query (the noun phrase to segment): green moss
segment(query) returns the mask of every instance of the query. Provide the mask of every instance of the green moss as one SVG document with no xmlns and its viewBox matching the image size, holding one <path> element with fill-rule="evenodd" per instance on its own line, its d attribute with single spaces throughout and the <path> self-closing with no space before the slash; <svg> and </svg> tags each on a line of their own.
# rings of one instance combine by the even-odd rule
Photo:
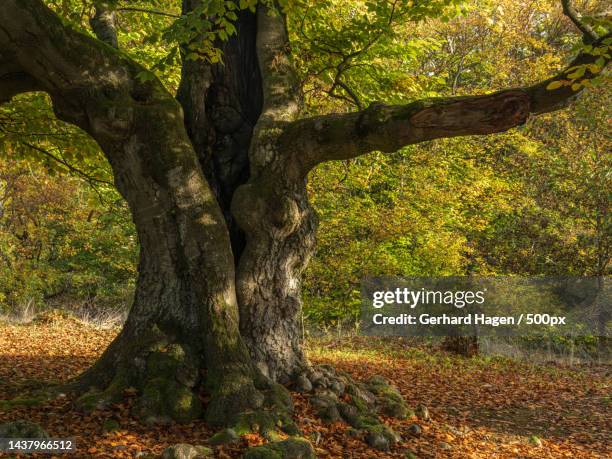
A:
<svg viewBox="0 0 612 459">
<path fill-rule="evenodd" d="M 313 459 L 316 457 L 312 445 L 305 439 L 297 437 L 293 437 L 282 441 L 275 442 L 249 449 L 244 455 L 244 459 L 285 459 L 292 458 Z"/>
<path fill-rule="evenodd" d="M 292 398 L 290 392 L 286 388 L 279 384 L 271 384 L 271 385 L 266 395 L 266 405 L 273 407 L 278 407 L 291 412 L 293 411 L 293 403 Z"/>
<path fill-rule="evenodd" d="M 413 414 L 406 404 L 401 394 L 396 388 L 392 386 L 381 376 L 373 376 L 367 383 L 368 388 L 377 398 L 376 402 L 378 409 L 382 414 L 400 419 L 405 419 Z"/>
<path fill-rule="evenodd" d="M 388 442 L 392 444 L 397 442 L 401 439 L 399 435 L 394 431 L 390 428 L 384 424 L 378 423 L 379 424 L 371 425 L 367 426 L 366 431 L 371 434 L 381 434 Z"/>
<path fill-rule="evenodd" d="M 168 413 L 172 419 L 178 422 L 188 422 L 199 417 L 202 412 L 202 406 L 200 400 L 192 390 L 184 386 L 176 384 L 174 389 L 168 396 Z"/>
<path fill-rule="evenodd" d="M 114 432 L 120 430 L 120 426 L 119 422 L 114 419 L 108 419 L 103 422 L 102 429 L 102 431 L 106 433 L 109 432 Z"/>
<path fill-rule="evenodd" d="M 239 435 L 243 435 L 250 432 L 260 433 L 264 435 L 276 429 L 276 422 L 274 414 L 268 411 L 254 411 L 240 414 L 237 422 L 235 428 Z"/>
<path fill-rule="evenodd" d="M 28 407 L 37 406 L 42 404 L 49 399 L 46 397 L 39 397 L 35 398 L 17 398 L 9 400 L 0 400 L 0 410 L 7 411 L 16 407 Z"/>
<path fill-rule="evenodd" d="M 222 445 L 232 443 L 239 441 L 239 435 L 235 430 L 231 429 L 225 429 L 215 434 L 209 438 L 208 443 L 211 445 Z"/>
<path fill-rule="evenodd" d="M 171 379 L 161 377 L 150 379 L 143 389 L 139 403 L 138 414 L 141 418 L 148 419 L 163 418 L 168 417 L 178 422 L 188 422 L 199 417 L 202 411 L 201 403 L 197 396 L 188 388 Z"/>
</svg>

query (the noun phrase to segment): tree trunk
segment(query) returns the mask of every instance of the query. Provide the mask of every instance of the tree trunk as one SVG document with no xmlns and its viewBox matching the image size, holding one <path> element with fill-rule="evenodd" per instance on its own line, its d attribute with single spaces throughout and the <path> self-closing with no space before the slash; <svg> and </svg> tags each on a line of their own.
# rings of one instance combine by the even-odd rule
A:
<svg viewBox="0 0 612 459">
<path fill-rule="evenodd" d="M 178 97 L 185 112 L 185 124 L 207 179 L 214 191 L 229 227 L 236 264 L 241 333 L 258 368 L 274 381 L 287 382 L 307 366 L 301 340 L 301 282 L 302 272 L 314 250 L 316 219 L 307 199 L 305 179 L 290 183 L 282 178 L 284 171 L 279 165 L 282 154 L 264 165 L 251 163 L 250 159 L 262 156 L 261 148 L 252 146 L 254 130 L 262 114 L 263 102 L 263 81 L 256 48 L 257 32 L 257 15 L 247 10 L 240 12 L 235 25 L 238 33 L 227 41 L 218 44 L 223 51 L 223 64 L 211 66 L 199 61 L 184 61 Z M 248 202 L 230 207 L 236 191 L 240 187 Z M 198 0 L 185 0 L 183 9 L 188 12 L 197 5 Z M 266 177 L 259 177 L 267 169 Z M 293 216 L 294 208 L 300 210 Z"/>
<path fill-rule="evenodd" d="M 224 220 L 213 195 L 204 179 L 182 125 L 179 106 L 175 101 L 150 99 L 141 107 L 129 100 L 122 101 L 120 106 L 131 107 L 129 131 L 108 129 L 110 121 L 106 113 L 98 117 L 89 116 L 87 124 L 81 124 L 100 144 L 112 165 L 117 186 L 131 208 L 141 247 L 139 270 L 135 300 L 125 328 L 94 368 L 83 377 L 83 382 L 104 382 L 112 374 L 118 387 L 128 384 L 142 388 L 141 408 L 144 416 L 152 420 L 168 417 L 182 421 L 199 414 L 200 404 L 192 389 L 202 382 L 214 398 L 208 411 L 215 412 L 214 421 L 222 423 L 230 416 L 258 404 L 254 382 L 255 372 L 238 332 L 238 314 L 234 283 L 234 262 Z M 62 102 L 58 97 L 55 104 L 58 114 L 68 120 L 77 121 L 63 111 Z M 202 381 L 201 369 L 207 373 Z"/>
<path fill-rule="evenodd" d="M 234 199 L 233 211 L 241 227 L 247 234 L 247 244 L 237 269 L 237 289 L 240 313 L 240 329 L 255 362 L 263 373 L 274 380 L 285 383 L 307 370 L 309 366 L 303 351 L 301 318 L 302 306 L 301 290 L 302 286 L 302 274 L 315 249 L 316 214 L 308 202 L 305 179 L 290 187 L 273 174 L 266 174 L 239 188 Z"/>
<path fill-rule="evenodd" d="M 50 94 L 57 117 L 83 129 L 97 141 L 112 166 L 117 187 L 130 206 L 141 247 L 136 294 L 125 328 L 96 364 L 76 381 L 74 387 L 91 390 L 79 400 L 83 407 L 88 408 L 116 401 L 127 387 L 136 387 L 140 393 L 139 413 L 152 423 L 172 419 L 183 421 L 199 416 L 201 408 L 198 394 L 201 390 L 210 395 L 207 416 L 212 425 L 233 424 L 241 413 L 274 406 L 283 417 L 291 407 L 288 398 L 258 372 L 240 335 L 235 282 L 235 263 L 226 222 L 216 196 L 207 183 L 184 125 L 182 108 L 156 78 L 141 78 L 144 69 L 108 45 L 65 27 L 56 15 L 37 0 L 7 1 L 0 11 L 0 60 L 10 56 L 10 70 L 25 76 L 20 85 L 0 84 L 2 100 L 24 90 L 42 90 Z"/>
</svg>

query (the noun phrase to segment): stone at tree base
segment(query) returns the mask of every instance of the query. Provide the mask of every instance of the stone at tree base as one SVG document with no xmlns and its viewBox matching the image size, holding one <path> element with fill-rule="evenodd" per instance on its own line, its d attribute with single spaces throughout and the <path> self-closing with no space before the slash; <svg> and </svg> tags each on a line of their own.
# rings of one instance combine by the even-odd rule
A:
<svg viewBox="0 0 612 459">
<path fill-rule="evenodd" d="M 307 377 L 305 374 L 300 374 L 296 380 L 296 383 L 295 388 L 297 392 L 304 393 L 308 393 L 312 391 L 313 387 L 313 386 L 311 382 Z"/>
<path fill-rule="evenodd" d="M 0 438 L 49 438 L 49 436 L 44 429 L 37 424 L 24 420 L 19 420 L 6 423 L 0 425 Z"/>
<path fill-rule="evenodd" d="M 324 422 L 335 422 L 340 420 L 340 414 L 337 405 L 339 401 L 336 395 L 330 391 L 319 391 L 316 395 L 310 398 L 310 402 L 317 412 L 317 414 Z"/>
<path fill-rule="evenodd" d="M 204 446 L 195 446 L 188 444 L 177 444 L 167 448 L 162 454 L 161 459 L 201 459 L 209 457 L 213 457 L 213 450 Z"/>
<path fill-rule="evenodd" d="M 293 437 L 285 440 L 264 445 L 249 449 L 244 455 L 244 459 L 316 459 L 315 451 L 310 442 L 302 438 Z"/>
<path fill-rule="evenodd" d="M 367 432 L 365 439 L 368 445 L 378 450 L 383 451 L 389 451 L 390 447 L 390 442 L 382 433 L 378 432 Z"/>
<path fill-rule="evenodd" d="M 417 424 L 413 424 L 408 427 L 408 432 L 413 436 L 420 436 L 422 432 L 422 428 Z"/>
<path fill-rule="evenodd" d="M 415 411 L 416 416 L 420 419 L 424 421 L 427 421 L 431 419 L 428 408 L 426 406 L 422 405 L 418 405 Z"/>
<path fill-rule="evenodd" d="M 240 440 L 239 436 L 234 429 L 229 428 L 221 431 L 212 436 L 208 441 L 209 444 L 214 445 L 220 445 L 232 443 L 236 442 Z"/>
</svg>

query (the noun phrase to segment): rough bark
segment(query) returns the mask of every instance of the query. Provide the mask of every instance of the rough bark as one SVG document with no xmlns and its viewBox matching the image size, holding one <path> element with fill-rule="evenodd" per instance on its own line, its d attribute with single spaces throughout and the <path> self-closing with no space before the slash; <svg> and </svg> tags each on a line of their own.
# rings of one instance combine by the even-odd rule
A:
<svg viewBox="0 0 612 459">
<path fill-rule="evenodd" d="M 257 31 L 255 14 L 246 10 L 240 12 L 235 23 L 237 33 L 226 41 L 217 43 L 223 53 L 223 63 L 213 65 L 199 60 L 185 60 L 182 67 L 182 76 L 177 97 L 184 110 L 186 128 L 206 177 L 218 200 L 228 226 L 235 260 L 239 259 L 245 244 L 244 234 L 237 225 L 230 211 L 232 197 L 236 189 L 249 179 L 249 151 L 253 130 L 261 113 L 262 97 L 261 79 L 255 46 Z M 199 4 L 200 0 L 183 0 L 183 12 L 188 13 Z"/>
<path fill-rule="evenodd" d="M 117 187 L 130 206 L 141 246 L 139 270 L 135 300 L 125 327 L 94 367 L 82 376 L 77 384 L 94 390 L 82 400 L 84 405 L 111 402 L 128 384 L 141 388 L 141 408 L 143 416 L 152 421 L 185 420 L 199 414 L 200 402 L 192 388 L 201 387 L 213 395 L 208 407 L 209 420 L 215 425 L 232 423 L 239 413 L 262 406 L 265 401 L 263 391 L 271 387 L 255 370 L 238 330 L 239 319 L 235 289 L 234 262 L 225 220 L 216 200 L 203 175 L 184 127 L 181 107 L 157 80 L 142 82 L 137 76 L 143 69 L 107 45 L 66 28 L 52 12 L 36 0 L 6 1 L 0 13 L 0 57 L 34 82 L 32 89 L 44 90 L 51 96 L 57 117 L 84 129 L 97 141 L 112 166 Z"/>
<path fill-rule="evenodd" d="M 317 216 L 308 201 L 305 177 L 297 177 L 293 165 L 285 160 L 289 157 L 279 147 L 277 140 L 285 124 L 296 119 L 300 108 L 299 90 L 290 60 L 286 28 L 283 15 L 271 13 L 261 5 L 257 12 L 257 53 L 263 88 L 263 102 L 262 113 L 255 127 L 249 153 L 250 163 L 250 180 L 233 194 L 232 212 L 246 236 L 246 246 L 237 266 L 237 284 L 242 334 L 258 367 L 264 374 L 277 381 L 288 382 L 309 368 L 302 348 L 301 317 L 301 281 L 302 273 L 314 251 Z"/>
</svg>

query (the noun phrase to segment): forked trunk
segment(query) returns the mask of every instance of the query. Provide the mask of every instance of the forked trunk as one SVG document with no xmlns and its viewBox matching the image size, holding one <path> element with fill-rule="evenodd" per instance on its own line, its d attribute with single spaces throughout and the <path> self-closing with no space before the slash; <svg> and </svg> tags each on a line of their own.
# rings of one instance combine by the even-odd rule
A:
<svg viewBox="0 0 612 459">
<path fill-rule="evenodd" d="M 184 61 L 178 97 L 185 112 L 185 124 L 207 179 L 215 193 L 229 228 L 236 263 L 241 332 L 257 367 L 274 381 L 287 382 L 308 365 L 302 349 L 301 314 L 301 275 L 314 249 L 315 215 L 308 203 L 304 179 L 292 184 L 281 178 L 285 173 L 276 163 L 282 155 L 264 166 L 250 161 L 262 155 L 253 144 L 254 133 L 262 112 L 263 98 L 263 80 L 257 53 L 257 15 L 247 10 L 240 12 L 235 23 L 237 33 L 227 41 L 218 44 L 223 51 L 223 64 L 211 66 L 199 61 Z M 259 204 L 252 202 L 230 206 L 239 187 L 250 201 L 258 196 Z M 187 13 L 200 0 L 186 0 L 184 5 Z"/>
</svg>

